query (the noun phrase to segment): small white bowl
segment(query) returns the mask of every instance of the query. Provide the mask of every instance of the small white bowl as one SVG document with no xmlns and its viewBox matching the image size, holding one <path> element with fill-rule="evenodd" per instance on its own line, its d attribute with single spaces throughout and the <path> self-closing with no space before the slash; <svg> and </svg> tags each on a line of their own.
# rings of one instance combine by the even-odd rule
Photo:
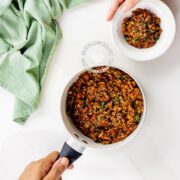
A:
<svg viewBox="0 0 180 180">
<path fill-rule="evenodd" d="M 75 142 L 77 141 L 80 145 L 82 147 L 87 147 L 98 150 L 111 150 L 117 148 L 117 147 L 121 147 L 128 143 L 135 138 L 138 133 L 142 127 L 145 119 L 146 113 L 147 104 L 146 103 L 146 99 L 145 95 L 141 86 L 134 76 L 125 70 L 121 67 L 115 66 L 111 66 L 109 67 L 114 67 L 124 72 L 133 78 L 136 82 L 141 91 L 143 97 L 144 107 L 144 111 L 141 118 L 140 122 L 136 129 L 127 137 L 123 140 L 116 143 L 106 145 L 99 143 L 94 142 L 94 141 L 83 134 L 82 133 L 80 130 L 78 130 L 69 117 L 66 112 L 66 107 L 67 93 L 69 89 L 76 80 L 78 79 L 79 75 L 88 70 L 86 69 L 85 69 L 76 74 L 69 82 L 66 86 L 61 97 L 61 103 L 60 107 L 61 113 L 61 118 L 63 121 L 64 125 L 71 137 Z"/>
<path fill-rule="evenodd" d="M 125 56 L 131 59 L 139 61 L 148 61 L 157 58 L 166 52 L 172 43 L 174 39 L 176 30 L 176 25 L 174 17 L 171 11 L 167 5 L 161 1 L 159 0 L 141 0 L 135 7 L 129 11 L 124 13 L 122 11 L 120 7 L 119 9 L 115 15 L 112 22 L 112 36 L 116 46 L 121 53 Z M 127 17 L 131 16 L 133 10 L 138 9 L 136 8 L 140 8 L 149 10 L 153 13 L 160 17 L 161 21 L 161 27 L 163 31 L 160 37 L 160 38 L 154 46 L 150 48 L 144 49 L 146 48 L 142 49 L 136 48 L 128 44 L 125 40 L 123 36 L 121 28 L 122 26 L 122 22 L 125 17 Z"/>
</svg>

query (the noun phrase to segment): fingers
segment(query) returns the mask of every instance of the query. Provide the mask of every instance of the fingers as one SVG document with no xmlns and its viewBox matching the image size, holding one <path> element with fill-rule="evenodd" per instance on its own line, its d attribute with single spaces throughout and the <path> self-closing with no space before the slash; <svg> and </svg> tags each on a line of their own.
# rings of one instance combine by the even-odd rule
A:
<svg viewBox="0 0 180 180">
<path fill-rule="evenodd" d="M 113 2 L 108 12 L 107 19 L 107 21 L 111 20 L 113 17 L 115 13 L 119 7 L 124 1 L 125 0 L 113 0 Z"/>
<path fill-rule="evenodd" d="M 140 0 L 127 0 L 123 3 L 122 10 L 124 12 L 125 12 L 129 10 L 135 6 L 139 1 Z"/>
<path fill-rule="evenodd" d="M 59 152 L 55 152 L 57 151 L 53 152 L 48 155 L 47 156 L 44 160 L 50 163 L 51 163 L 51 168 L 52 166 L 56 160 L 57 160 L 59 156 Z M 75 167 L 73 165 L 72 163 L 69 167 L 68 165 L 68 169 L 71 170 Z M 48 170 L 48 172 L 49 172 L 49 171 Z"/>
<path fill-rule="evenodd" d="M 68 169 L 70 170 L 74 169 L 74 165 L 72 163 L 69 167 L 68 165 Z"/>
<path fill-rule="evenodd" d="M 39 177 L 39 173 L 38 175 L 36 170 L 36 172 L 35 172 L 35 171 L 34 168 L 36 168 L 36 162 L 34 161 L 32 162 L 26 167 L 21 175 L 18 180 L 29 180 L 30 178 L 29 177 L 31 176 L 31 172 L 34 172 L 37 174 L 36 175 L 36 177 Z"/>
<path fill-rule="evenodd" d="M 128 11 L 129 10 L 135 6 L 140 0 L 113 0 L 113 2 L 108 12 L 107 19 L 107 21 L 110 21 L 113 17 L 115 13 L 121 4 L 123 3 L 122 10 L 124 12 Z"/>
<path fill-rule="evenodd" d="M 36 162 L 39 163 L 41 174 L 41 178 L 45 177 L 48 173 L 55 162 L 58 158 L 59 156 L 59 152 L 55 151 L 51 153 L 44 158 Z"/>
<path fill-rule="evenodd" d="M 55 151 L 53 152 L 48 155 L 47 155 L 45 159 L 48 161 L 51 161 L 49 162 L 53 163 L 57 160 L 59 156 L 59 152 L 57 151 Z"/>
<path fill-rule="evenodd" d="M 58 160 L 57 160 L 59 156 L 59 152 L 57 152 L 55 151 L 46 156 L 46 157 L 34 162 L 30 163 L 26 168 L 22 174 L 19 179 L 22 180 L 42 179 L 45 180 L 62 180 L 61 176 L 63 172 L 67 169 L 71 169 L 73 168 L 73 164 L 68 167 L 69 163 L 69 160 L 66 158 L 62 158 Z"/>
<path fill-rule="evenodd" d="M 55 151 L 49 154 L 45 157 L 37 161 L 42 161 L 46 159 L 46 160 L 54 162 L 56 161 L 59 155 L 59 152 L 57 151 Z"/>
<path fill-rule="evenodd" d="M 65 158 L 62 158 L 56 161 L 52 167 L 50 171 L 47 175 L 43 180 L 55 180 L 60 179 L 60 178 L 64 171 L 68 168 L 69 162 L 69 160 L 68 159 L 64 157 Z"/>
</svg>

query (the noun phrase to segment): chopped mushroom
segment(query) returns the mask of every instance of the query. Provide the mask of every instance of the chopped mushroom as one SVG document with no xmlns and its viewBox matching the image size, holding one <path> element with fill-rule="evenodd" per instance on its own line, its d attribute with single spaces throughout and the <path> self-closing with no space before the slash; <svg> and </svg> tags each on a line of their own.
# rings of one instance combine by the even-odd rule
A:
<svg viewBox="0 0 180 180">
<path fill-rule="evenodd" d="M 116 68 L 110 67 L 106 71 L 99 74 L 89 71 L 87 71 L 81 74 L 76 82 L 75 81 L 68 91 L 68 94 L 66 106 L 66 110 L 68 114 L 71 118 L 73 122 L 76 126 L 83 134 L 97 142 L 104 144 L 108 144 L 115 143 L 124 139 L 130 135 L 137 127 L 141 119 L 144 107 L 142 93 L 135 80 L 133 79 L 127 74 L 120 70 Z M 102 66 L 94 68 L 97 70 L 103 68 Z"/>
<path fill-rule="evenodd" d="M 122 32 L 127 43 L 137 48 L 149 48 L 155 45 L 156 43 L 159 39 L 162 32 L 161 25 L 160 27 L 161 19 L 147 9 L 141 9 L 139 8 L 133 11 L 132 10 L 132 15 L 130 17 L 126 17 L 123 21 L 122 26 Z"/>
</svg>

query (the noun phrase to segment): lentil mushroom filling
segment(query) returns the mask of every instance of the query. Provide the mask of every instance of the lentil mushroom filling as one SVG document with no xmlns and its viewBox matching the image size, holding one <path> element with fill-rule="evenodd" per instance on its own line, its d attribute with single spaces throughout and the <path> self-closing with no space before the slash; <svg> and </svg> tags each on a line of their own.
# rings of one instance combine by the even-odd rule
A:
<svg viewBox="0 0 180 180">
<path fill-rule="evenodd" d="M 160 24 L 161 23 L 161 19 L 154 14 L 150 12 L 150 11 L 146 9 L 141 9 L 139 8 L 133 11 L 132 10 L 132 15 L 130 17 L 126 17 L 123 21 L 122 26 L 122 32 L 127 43 L 137 48 L 149 48 L 155 45 L 157 41 L 158 40 L 159 40 L 162 30 Z"/>
<path fill-rule="evenodd" d="M 124 72 L 116 68 L 110 67 L 105 72 L 99 73 L 95 73 L 90 71 L 86 71 L 82 73 L 69 89 L 68 92 L 66 106 L 66 111 L 76 126 L 83 134 L 97 142 L 104 144 L 109 144 L 121 141 L 131 134 L 137 127 L 139 123 L 144 109 L 143 98 L 141 91 L 138 86 L 134 79 Z M 93 69 L 99 70 L 104 67 L 100 66 Z"/>
</svg>

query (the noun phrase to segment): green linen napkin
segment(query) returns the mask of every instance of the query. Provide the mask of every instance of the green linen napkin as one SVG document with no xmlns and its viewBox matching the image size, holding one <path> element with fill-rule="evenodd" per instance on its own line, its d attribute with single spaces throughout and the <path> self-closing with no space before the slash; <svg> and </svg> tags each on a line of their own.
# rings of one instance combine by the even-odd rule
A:
<svg viewBox="0 0 180 180">
<path fill-rule="evenodd" d="M 6 0 L 0 2 L 0 85 L 15 95 L 16 99 L 15 101 L 14 120 L 19 123 L 24 123 L 28 118 L 37 108 L 40 96 L 41 89 L 47 72 L 48 64 L 57 45 L 62 36 L 60 29 L 56 20 L 61 16 L 64 9 L 68 9 L 86 0 Z"/>
</svg>

